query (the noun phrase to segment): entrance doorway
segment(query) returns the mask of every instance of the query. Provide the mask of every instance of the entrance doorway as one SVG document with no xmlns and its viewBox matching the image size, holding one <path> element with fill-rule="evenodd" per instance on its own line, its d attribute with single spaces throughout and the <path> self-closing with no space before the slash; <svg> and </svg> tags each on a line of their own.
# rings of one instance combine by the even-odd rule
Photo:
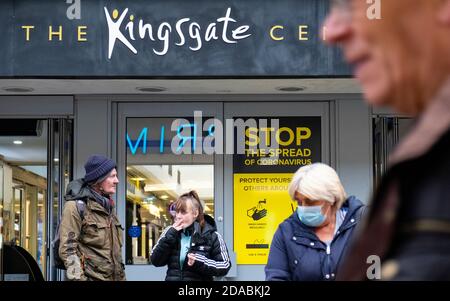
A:
<svg viewBox="0 0 450 301">
<path fill-rule="evenodd" d="M 204 213 L 216 218 L 218 231 L 222 233 L 223 208 L 222 177 L 223 157 L 214 154 L 198 153 L 194 151 L 204 140 L 195 138 L 202 135 L 202 129 L 194 126 L 194 111 L 202 111 L 204 121 L 211 118 L 222 118 L 222 105 L 218 103 L 154 103 L 150 104 L 141 103 L 137 104 L 118 104 L 118 131 L 117 144 L 124 147 L 119 147 L 117 156 L 119 165 L 126 166 L 126 177 L 120 178 L 118 197 L 127 201 L 117 203 L 118 214 L 122 224 L 125 225 L 125 238 L 124 255 L 128 280 L 164 280 L 167 267 L 157 268 L 151 264 L 150 253 L 164 229 L 173 224 L 171 205 L 182 194 L 194 189 L 204 203 Z M 186 153 L 175 154 L 172 147 L 173 138 L 177 136 L 188 137 L 176 146 L 182 146 Z"/>
<path fill-rule="evenodd" d="M 53 265 L 53 255 L 50 251 L 52 239 L 56 230 L 56 226 L 59 219 L 64 190 L 72 176 L 72 121 L 68 119 L 0 119 L 0 240 L 2 244 L 16 245 L 22 247 L 34 258 L 46 280 L 58 280 L 57 272 Z M 2 273 L 3 279 L 8 280 L 9 276 Z"/>
<path fill-rule="evenodd" d="M 122 175 L 118 188 L 118 199 L 127 202 L 117 201 L 117 211 L 121 222 L 125 227 L 125 238 L 124 255 L 128 280 L 164 280 L 167 267 L 157 268 L 151 264 L 149 253 L 164 229 L 172 223 L 169 206 L 179 195 L 192 189 L 196 190 L 205 204 L 205 211 L 216 219 L 217 229 L 224 239 L 232 262 L 232 267 L 226 278 L 230 280 L 265 280 L 264 269 L 271 239 L 280 221 L 292 214 L 291 203 L 287 198 L 288 194 L 276 189 L 286 186 L 287 180 L 297 168 L 308 160 L 325 162 L 332 165 L 330 139 L 330 104 L 326 102 L 259 102 L 240 103 L 230 102 L 167 102 L 117 103 L 117 136 L 113 144 L 117 145 L 118 166 L 126 167 L 126 175 Z M 266 158 L 263 165 L 252 168 L 242 164 L 249 153 L 238 154 L 234 148 L 247 138 L 252 137 L 251 141 L 266 141 L 260 133 L 276 126 L 270 122 L 279 121 L 280 130 L 272 134 L 281 146 L 276 160 L 285 162 L 283 166 Z M 259 198 L 259 193 L 252 193 L 252 199 L 247 198 L 251 194 L 238 184 L 237 178 L 256 178 L 261 176 L 284 182 L 272 190 L 266 191 L 265 197 Z M 267 206 L 267 214 L 256 221 L 248 216 L 248 210 L 260 201 Z M 220 133 L 224 140 L 217 139 L 211 146 L 222 145 L 224 153 L 220 154 L 204 151 L 210 146 L 208 137 Z M 193 154 L 177 154 L 179 144 L 191 146 Z M 247 136 L 238 131 L 241 118 L 245 130 L 250 129 Z M 195 120 L 195 113 L 201 111 L 201 120 Z M 258 237 L 263 231 L 267 231 L 267 239 Z M 216 119 L 218 124 L 209 124 L 210 119 Z M 252 225 L 256 223 L 263 226 L 256 228 Z M 257 254 L 255 261 L 249 257 Z M 260 129 L 258 136 L 255 128 Z M 281 206 L 276 205 L 279 199 Z M 251 123 L 256 122 L 255 127 Z"/>
</svg>

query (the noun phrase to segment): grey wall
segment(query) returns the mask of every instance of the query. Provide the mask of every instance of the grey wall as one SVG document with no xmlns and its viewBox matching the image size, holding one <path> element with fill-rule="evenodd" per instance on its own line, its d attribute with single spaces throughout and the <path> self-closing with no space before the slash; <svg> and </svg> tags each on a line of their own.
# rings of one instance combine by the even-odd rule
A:
<svg viewBox="0 0 450 301">
<path fill-rule="evenodd" d="M 74 105 L 72 96 L 0 96 L 0 117 L 19 118 L 23 117 L 38 118 L 46 118 L 71 117 L 74 113 Z"/>
<path fill-rule="evenodd" d="M 110 136 L 112 135 L 111 130 L 111 120 L 110 103 L 105 99 L 90 99 L 78 98 L 75 102 L 75 106 L 74 147 L 74 178 L 83 177 L 85 173 L 84 168 L 84 164 L 87 158 L 92 154 L 102 154 L 107 156 L 111 156 Z"/>
<path fill-rule="evenodd" d="M 372 187 L 373 172 L 372 171 L 372 141 L 371 110 L 362 100 L 358 99 L 352 100 L 341 100 L 336 102 L 336 155 L 336 168 L 346 190 L 348 195 L 356 195 L 364 204 L 368 202 Z"/>
</svg>

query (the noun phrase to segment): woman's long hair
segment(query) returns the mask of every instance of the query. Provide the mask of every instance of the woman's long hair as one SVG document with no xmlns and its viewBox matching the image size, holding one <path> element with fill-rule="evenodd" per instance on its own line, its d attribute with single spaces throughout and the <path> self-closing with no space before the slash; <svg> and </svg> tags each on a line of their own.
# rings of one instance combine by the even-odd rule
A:
<svg viewBox="0 0 450 301">
<path fill-rule="evenodd" d="M 199 197 L 196 191 L 193 190 L 183 194 L 179 197 L 175 203 L 175 208 L 176 212 L 186 212 L 187 208 L 187 203 L 189 202 L 191 203 L 194 210 L 198 210 L 198 215 L 196 220 L 200 225 L 202 229 L 203 229 L 205 222 L 204 213 L 204 209 L 201 202 Z"/>
</svg>

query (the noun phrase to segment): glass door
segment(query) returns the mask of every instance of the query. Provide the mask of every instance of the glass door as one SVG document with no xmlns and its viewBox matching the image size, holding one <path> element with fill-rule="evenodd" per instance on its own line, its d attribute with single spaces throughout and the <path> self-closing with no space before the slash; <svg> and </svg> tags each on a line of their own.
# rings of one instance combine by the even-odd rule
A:
<svg viewBox="0 0 450 301">
<path fill-rule="evenodd" d="M 222 217 L 223 207 L 221 180 L 222 157 L 210 152 L 213 145 L 208 146 L 208 138 L 214 131 L 213 125 L 222 115 L 222 105 L 214 103 L 147 103 L 143 104 L 119 104 L 118 141 L 118 156 L 120 180 L 117 207 L 122 224 L 125 225 L 124 255 L 128 280 L 164 280 L 166 268 L 155 268 L 150 261 L 150 252 L 164 229 L 174 223 L 170 206 L 181 194 L 195 189 L 204 203 L 205 213 L 210 215 L 218 221 L 218 230 L 223 233 Z"/>
<path fill-rule="evenodd" d="M 70 119 L 53 119 L 49 127 L 50 136 L 47 142 L 47 146 L 48 150 L 47 154 L 48 162 L 48 179 L 47 183 L 46 212 L 47 212 L 45 222 L 42 223 L 43 227 L 42 234 L 42 239 L 46 240 L 45 246 L 48 251 L 44 257 L 47 276 L 46 280 L 62 280 L 64 276 L 64 272 L 55 268 L 54 263 L 53 252 L 51 252 L 51 242 L 55 237 L 57 225 L 61 217 L 64 200 L 64 196 L 67 185 L 72 180 L 73 170 L 73 121 Z"/>
<path fill-rule="evenodd" d="M 45 230 L 45 221 L 46 211 L 44 207 L 47 189 L 47 147 L 49 120 L 41 119 L 0 119 L 0 156 L 3 168 L 3 191 L 4 195 L 2 215 L 3 227 L 2 232 L 4 243 L 22 247 L 32 256 L 39 266 L 44 277 L 46 273 L 45 265 L 46 247 L 46 240 L 42 237 Z"/>
<path fill-rule="evenodd" d="M 0 119 L 0 139 L 1 193 L 0 224 L 3 243 L 21 246 L 34 258 L 46 280 L 57 280 L 57 273 L 52 264 L 52 252 L 49 252 L 59 215 L 65 186 L 70 178 L 72 173 L 71 163 L 72 133 L 72 121 L 67 119 Z"/>
</svg>

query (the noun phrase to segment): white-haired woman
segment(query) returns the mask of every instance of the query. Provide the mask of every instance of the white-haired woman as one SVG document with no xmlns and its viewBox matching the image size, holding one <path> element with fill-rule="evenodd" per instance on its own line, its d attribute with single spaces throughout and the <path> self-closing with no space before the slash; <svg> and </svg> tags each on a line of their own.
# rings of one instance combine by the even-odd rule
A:
<svg viewBox="0 0 450 301">
<path fill-rule="evenodd" d="M 364 204 L 353 196 L 348 197 L 335 170 L 327 165 L 320 163 L 310 165 L 301 167 L 294 175 L 288 189 L 291 198 L 298 203 L 297 209 L 292 215 L 279 225 L 271 244 L 268 262 L 265 269 L 267 280 L 311 281 L 320 280 L 335 280 L 339 264 L 347 248 L 349 241 L 356 226 L 360 220 L 364 210 Z"/>
</svg>

